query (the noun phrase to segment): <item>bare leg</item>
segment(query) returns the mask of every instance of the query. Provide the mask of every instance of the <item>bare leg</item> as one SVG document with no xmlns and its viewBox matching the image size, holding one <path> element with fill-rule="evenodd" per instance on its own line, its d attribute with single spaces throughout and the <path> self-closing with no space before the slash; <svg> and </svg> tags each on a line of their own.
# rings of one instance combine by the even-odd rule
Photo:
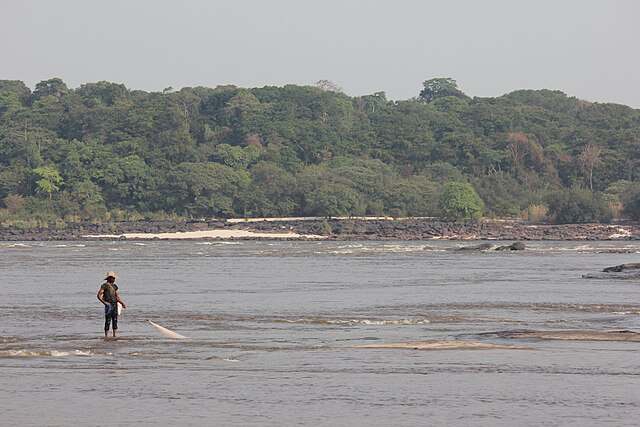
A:
<svg viewBox="0 0 640 427">
<path fill-rule="evenodd" d="M 105 336 L 106 339 L 108 336 L 108 330 L 105 330 L 105 334 L 104 332 Z"/>
<path fill-rule="evenodd" d="M 117 329 L 114 329 L 113 332 L 113 337 L 117 337 Z"/>
</svg>

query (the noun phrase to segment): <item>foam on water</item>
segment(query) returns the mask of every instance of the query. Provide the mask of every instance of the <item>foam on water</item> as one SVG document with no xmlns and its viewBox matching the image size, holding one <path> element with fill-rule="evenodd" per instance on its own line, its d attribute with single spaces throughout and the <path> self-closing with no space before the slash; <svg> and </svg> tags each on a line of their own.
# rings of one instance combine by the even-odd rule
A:
<svg viewBox="0 0 640 427">
<path fill-rule="evenodd" d="M 437 248 L 427 245 L 417 245 L 413 243 L 401 245 L 397 244 L 390 244 L 379 246 L 368 246 L 361 244 L 344 245 L 335 247 L 316 250 L 311 253 L 321 255 L 343 255 L 366 254 L 410 253 L 430 251 L 439 252 L 446 251 L 446 248 Z"/>
<path fill-rule="evenodd" d="M 96 354 L 90 351 L 76 350 L 67 351 L 57 350 L 36 350 L 16 349 L 3 352 L 0 352 L 0 358 L 5 357 L 55 357 L 78 356 L 92 356 Z"/>
<path fill-rule="evenodd" d="M 629 254 L 640 253 L 640 246 L 636 244 L 618 244 L 614 245 L 605 243 L 596 246 L 589 244 L 578 244 L 574 246 L 540 246 L 533 244 L 527 245 L 525 251 L 530 252 L 555 253 L 569 253 L 573 252 L 578 253 L 584 253 L 605 254 L 609 253 L 614 254 Z"/>
<path fill-rule="evenodd" d="M 197 245 L 217 246 L 230 245 L 242 245 L 242 242 L 230 241 L 200 241 L 195 243 Z"/>
<path fill-rule="evenodd" d="M 0 242 L 0 247 L 13 248 L 29 248 L 33 246 L 23 243 L 12 243 Z"/>
<path fill-rule="evenodd" d="M 302 318 L 292 319 L 274 318 L 272 319 L 262 319 L 266 322 L 283 323 L 306 324 L 329 325 L 377 325 L 382 326 L 389 325 L 393 325 L 397 326 L 402 325 L 421 325 L 430 323 L 430 321 L 426 319 L 396 319 L 392 320 L 372 319 L 358 319 L 354 318 L 346 319 L 318 318 Z"/>
<path fill-rule="evenodd" d="M 354 346 L 354 348 L 365 349 L 400 349 L 423 350 L 477 350 L 500 349 L 525 349 L 523 347 L 485 343 L 460 341 L 412 341 L 410 342 L 403 342 L 383 343 L 369 344 Z"/>
</svg>

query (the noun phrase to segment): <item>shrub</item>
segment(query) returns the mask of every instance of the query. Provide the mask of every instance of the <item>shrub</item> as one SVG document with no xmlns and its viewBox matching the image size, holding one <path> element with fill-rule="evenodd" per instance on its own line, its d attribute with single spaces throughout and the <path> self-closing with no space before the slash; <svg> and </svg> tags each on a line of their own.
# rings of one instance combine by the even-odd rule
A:
<svg viewBox="0 0 640 427">
<path fill-rule="evenodd" d="M 525 220 L 529 222 L 536 223 L 543 223 L 549 221 L 549 210 L 546 206 L 542 205 L 532 205 L 527 208 L 525 215 Z"/>
<path fill-rule="evenodd" d="M 635 220 L 640 220 L 640 184 L 636 184 L 626 193 L 622 196 L 622 200 L 624 207 L 623 212 L 631 218 Z"/>
<path fill-rule="evenodd" d="M 477 177 L 472 181 L 474 188 L 483 200 L 488 211 L 485 214 L 500 216 L 515 216 L 520 215 L 523 210 L 536 199 L 532 191 L 509 174 L 499 172 L 494 174 Z"/>
<path fill-rule="evenodd" d="M 390 216 L 395 219 L 396 218 L 401 218 L 406 217 L 406 213 L 400 208 L 390 208 L 388 212 L 389 216 Z"/>
<path fill-rule="evenodd" d="M 24 206 L 25 202 L 25 198 L 23 196 L 14 194 L 10 194 L 4 198 L 4 203 L 8 211 L 12 213 L 16 213 L 22 210 Z"/>
<path fill-rule="evenodd" d="M 555 222 L 560 224 L 577 223 L 602 222 L 610 222 L 612 215 L 605 201 L 597 194 L 585 189 L 563 189 L 551 193 L 548 197 L 549 214 L 555 218 Z"/>
<path fill-rule="evenodd" d="M 477 193 L 472 185 L 468 183 L 458 182 L 451 182 L 446 185 L 443 193 L 440 199 L 439 206 L 446 218 L 455 220 L 470 219 L 476 220 L 481 218 L 483 207 L 483 201 Z"/>
<path fill-rule="evenodd" d="M 320 227 L 320 233 L 323 235 L 331 235 L 333 231 L 333 229 L 326 219 L 324 219 Z"/>
<path fill-rule="evenodd" d="M 617 201 L 609 201 L 608 203 L 608 207 L 612 215 L 612 219 L 616 220 L 621 218 L 624 211 L 624 206 L 621 202 Z"/>
</svg>

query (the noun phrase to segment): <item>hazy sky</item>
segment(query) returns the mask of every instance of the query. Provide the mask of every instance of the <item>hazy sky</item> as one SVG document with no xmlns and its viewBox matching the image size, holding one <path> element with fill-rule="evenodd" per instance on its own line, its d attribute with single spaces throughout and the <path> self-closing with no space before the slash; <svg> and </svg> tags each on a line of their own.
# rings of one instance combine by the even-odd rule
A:
<svg viewBox="0 0 640 427">
<path fill-rule="evenodd" d="M 471 96 L 498 96 L 517 89 L 556 89 L 589 101 L 624 103 L 640 109 L 640 1 L 634 0 L 421 0 L 225 0 L 152 0 L 0 0 L 0 79 L 20 79 L 33 89 L 36 82 L 60 76 L 70 87 L 103 80 L 125 84 L 129 88 L 158 92 L 167 87 L 234 85 L 249 87 L 289 84 L 312 84 L 322 79 L 331 80 L 351 96 L 385 91 L 390 99 L 406 99 L 418 95 L 424 80 L 435 77 L 453 77 L 464 92 Z"/>
</svg>

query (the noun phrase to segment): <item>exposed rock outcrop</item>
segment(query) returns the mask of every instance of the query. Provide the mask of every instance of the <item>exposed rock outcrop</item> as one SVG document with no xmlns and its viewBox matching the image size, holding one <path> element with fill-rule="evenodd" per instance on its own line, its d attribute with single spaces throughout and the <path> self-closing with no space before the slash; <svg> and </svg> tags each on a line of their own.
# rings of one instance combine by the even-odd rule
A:
<svg viewBox="0 0 640 427">
<path fill-rule="evenodd" d="M 470 246 L 466 246 L 458 248 L 457 250 L 462 251 L 468 251 L 472 250 L 479 251 L 487 251 L 494 248 L 494 245 L 490 243 L 482 243 L 482 244 Z"/>
<path fill-rule="evenodd" d="M 625 264 L 623 264 L 616 266 L 604 268 L 603 271 L 604 272 L 608 273 L 613 272 L 618 272 L 635 271 L 640 272 L 640 263 L 629 263 Z"/>
<path fill-rule="evenodd" d="M 268 232 L 281 232 L 286 231 L 304 235 L 322 235 L 331 240 L 351 241 L 356 240 L 466 240 L 517 241 L 513 244 L 498 250 L 522 250 L 525 241 L 546 240 L 640 240 L 640 224 L 618 225 L 596 224 L 536 225 L 513 221 L 467 223 L 461 222 L 446 222 L 425 218 L 389 219 L 368 219 L 354 218 L 346 219 L 312 218 L 310 219 L 289 219 L 262 221 L 229 221 L 218 219 L 181 222 L 164 221 L 146 222 L 119 221 L 106 224 L 94 224 L 86 222 L 66 223 L 63 228 L 53 223 L 37 228 L 0 227 L 0 241 L 59 240 L 83 240 L 88 235 L 119 235 L 127 233 L 169 233 L 191 231 L 235 229 Z M 489 250 L 494 246 L 488 243 L 470 249 Z"/>
<path fill-rule="evenodd" d="M 514 242 L 513 244 L 504 246 L 500 246 L 496 248 L 496 251 L 520 251 L 525 249 L 525 245 L 524 242 L 523 242 L 517 241 L 519 242 Z"/>
</svg>

